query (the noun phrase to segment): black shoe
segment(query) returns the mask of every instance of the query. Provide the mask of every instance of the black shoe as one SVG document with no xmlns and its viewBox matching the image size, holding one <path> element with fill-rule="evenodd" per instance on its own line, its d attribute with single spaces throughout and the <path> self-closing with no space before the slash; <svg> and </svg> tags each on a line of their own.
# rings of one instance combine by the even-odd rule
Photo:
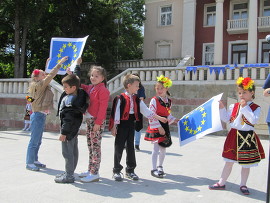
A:
<svg viewBox="0 0 270 203">
<path fill-rule="evenodd" d="M 116 181 L 123 181 L 123 174 L 119 172 L 120 173 L 114 173 L 113 175 L 113 179 Z"/>
<path fill-rule="evenodd" d="M 158 166 L 157 169 L 159 173 L 159 174 L 164 175 L 165 175 L 164 171 L 162 166 Z"/>
<path fill-rule="evenodd" d="M 139 145 L 135 145 L 135 149 L 136 151 L 140 151 Z"/>
<path fill-rule="evenodd" d="M 64 176 L 57 177 L 54 179 L 56 183 L 74 183 L 75 179 L 74 176 L 67 176 L 67 174 L 62 175 Z"/>
<path fill-rule="evenodd" d="M 126 176 L 126 177 L 132 180 L 139 180 L 139 177 L 134 173 L 128 173 L 127 171 Z"/>
<path fill-rule="evenodd" d="M 156 168 L 155 170 L 151 170 L 151 175 L 154 177 L 159 178 L 163 178 L 163 176 Z"/>
</svg>

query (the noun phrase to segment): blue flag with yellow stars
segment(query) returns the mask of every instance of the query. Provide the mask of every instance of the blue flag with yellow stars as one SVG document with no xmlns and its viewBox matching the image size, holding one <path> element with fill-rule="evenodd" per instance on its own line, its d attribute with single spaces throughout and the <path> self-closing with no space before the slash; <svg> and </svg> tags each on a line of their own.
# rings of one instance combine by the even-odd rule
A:
<svg viewBox="0 0 270 203">
<path fill-rule="evenodd" d="M 182 146 L 193 141 L 198 139 L 208 134 L 216 132 L 222 130 L 222 124 L 220 119 L 219 108 L 219 102 L 221 99 L 223 93 L 213 97 L 209 100 L 181 118 L 178 123 L 178 130 L 180 142 L 181 147 Z"/>
<path fill-rule="evenodd" d="M 88 36 L 87 36 L 83 38 L 53 38 L 51 39 L 50 52 L 50 60 L 48 64 L 47 63 L 46 72 L 48 73 L 55 67 L 62 57 L 68 56 L 68 60 L 64 63 L 63 62 L 62 66 L 58 72 L 58 74 L 62 75 L 66 74 L 66 70 L 68 67 L 72 71 L 73 71 L 76 65 L 76 60 L 80 57 L 81 57 L 85 44 L 86 40 L 87 40 Z"/>
</svg>

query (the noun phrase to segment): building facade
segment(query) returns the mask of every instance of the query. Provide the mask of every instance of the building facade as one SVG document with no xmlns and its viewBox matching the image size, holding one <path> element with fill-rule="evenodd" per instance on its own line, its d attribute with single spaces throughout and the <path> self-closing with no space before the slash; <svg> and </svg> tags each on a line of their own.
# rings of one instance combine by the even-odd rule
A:
<svg viewBox="0 0 270 203">
<path fill-rule="evenodd" d="M 215 65 L 226 64 L 269 63 L 269 54 L 270 46 L 265 39 L 266 35 L 270 34 L 270 0 L 172 0 L 168 1 L 152 0 L 146 1 L 146 17 L 145 30 L 144 53 L 144 58 L 167 58 L 177 57 L 182 58 L 188 55 L 195 57 L 195 65 Z M 158 31 L 162 29 L 162 34 Z"/>
</svg>

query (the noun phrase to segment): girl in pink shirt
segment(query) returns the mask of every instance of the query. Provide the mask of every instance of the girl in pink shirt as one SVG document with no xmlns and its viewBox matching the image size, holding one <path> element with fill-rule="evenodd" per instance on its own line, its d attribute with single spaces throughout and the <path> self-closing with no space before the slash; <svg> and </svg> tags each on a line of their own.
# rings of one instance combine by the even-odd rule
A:
<svg viewBox="0 0 270 203">
<path fill-rule="evenodd" d="M 87 129 L 86 135 L 87 137 L 87 141 L 89 152 L 89 163 L 88 170 L 80 174 L 81 180 L 83 182 L 92 182 L 99 181 L 99 171 L 101 159 L 101 143 L 102 137 L 101 135 L 104 129 L 105 124 L 106 114 L 110 93 L 106 86 L 107 80 L 106 73 L 105 69 L 100 66 L 93 66 L 88 73 L 90 77 L 91 85 L 87 85 L 81 84 L 81 88 L 85 90 L 89 94 L 90 104 L 85 115 L 86 119 Z M 80 67 L 77 65 L 75 69 L 74 73 L 80 76 Z M 81 64 L 81 59 L 78 59 L 77 64 Z"/>
</svg>

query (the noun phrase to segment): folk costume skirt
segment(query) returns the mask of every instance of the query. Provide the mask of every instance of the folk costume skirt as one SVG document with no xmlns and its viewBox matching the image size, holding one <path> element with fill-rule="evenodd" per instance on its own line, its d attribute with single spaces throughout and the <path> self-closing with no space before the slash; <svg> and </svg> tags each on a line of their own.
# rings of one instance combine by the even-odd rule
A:
<svg viewBox="0 0 270 203">
<path fill-rule="evenodd" d="M 260 160 L 265 158 L 264 150 L 258 137 L 254 131 L 242 131 L 235 129 L 232 128 L 229 132 L 225 141 L 222 156 L 226 159 L 228 159 L 236 161 L 241 165 L 252 165 L 262 161 Z"/>
<path fill-rule="evenodd" d="M 159 132 L 158 128 L 153 128 L 153 129 L 148 126 L 148 128 L 147 128 L 144 140 L 149 141 L 157 141 L 159 145 L 166 148 L 166 147 L 170 147 L 172 144 L 171 136 L 170 134 L 168 121 L 167 123 L 164 123 L 160 122 L 161 126 L 163 127 L 165 131 L 165 135 L 161 135 Z"/>
</svg>

